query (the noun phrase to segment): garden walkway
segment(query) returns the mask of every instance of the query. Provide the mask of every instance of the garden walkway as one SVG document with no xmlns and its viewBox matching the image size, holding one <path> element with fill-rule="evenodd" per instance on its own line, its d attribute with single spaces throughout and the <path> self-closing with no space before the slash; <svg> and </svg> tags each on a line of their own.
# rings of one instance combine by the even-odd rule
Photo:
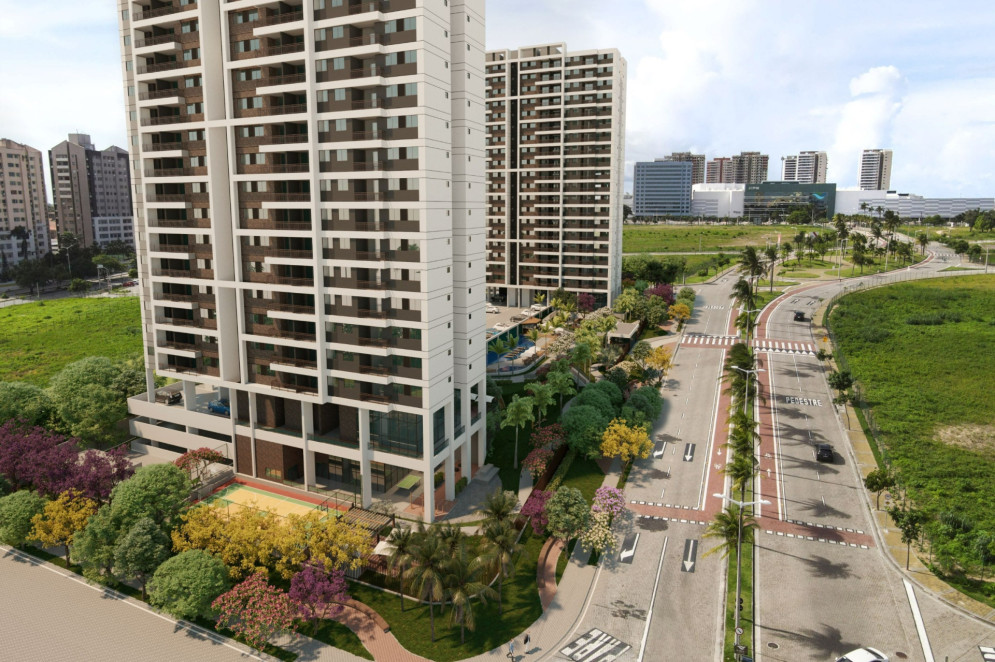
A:
<svg viewBox="0 0 995 662">
<path fill-rule="evenodd" d="M 375 611 L 351 599 L 350 602 L 334 620 L 344 624 L 358 636 L 363 644 L 372 655 L 377 662 L 428 662 L 427 660 L 406 650 L 398 641 L 395 636 L 386 630 L 386 622 Z M 338 654 L 343 653 L 337 649 L 328 648 Z"/>
<path fill-rule="evenodd" d="M 544 544 L 539 556 L 539 565 L 537 575 L 538 588 L 541 602 L 544 612 L 548 610 L 557 592 L 556 571 L 558 560 L 565 547 L 564 543 L 561 539 L 551 538 Z"/>
</svg>

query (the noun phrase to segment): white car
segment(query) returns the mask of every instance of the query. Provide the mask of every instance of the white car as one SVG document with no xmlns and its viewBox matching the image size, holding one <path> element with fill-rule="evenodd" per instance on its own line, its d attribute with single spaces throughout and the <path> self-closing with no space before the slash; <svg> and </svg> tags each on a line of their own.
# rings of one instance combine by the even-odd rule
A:
<svg viewBox="0 0 995 662">
<path fill-rule="evenodd" d="M 837 658 L 836 662 L 889 662 L 889 658 L 882 652 L 876 649 L 869 647 L 864 647 L 852 651 L 841 657 Z"/>
</svg>

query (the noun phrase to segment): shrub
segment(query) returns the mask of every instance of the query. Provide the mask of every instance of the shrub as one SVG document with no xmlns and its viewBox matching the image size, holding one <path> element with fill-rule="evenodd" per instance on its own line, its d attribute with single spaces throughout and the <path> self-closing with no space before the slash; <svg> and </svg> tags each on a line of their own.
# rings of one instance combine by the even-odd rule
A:
<svg viewBox="0 0 995 662">
<path fill-rule="evenodd" d="M 469 482 L 467 477 L 463 475 L 456 483 L 455 488 L 455 492 L 457 496 L 465 489 Z"/>
<path fill-rule="evenodd" d="M 149 603 L 178 618 L 191 619 L 197 617 L 212 617 L 212 602 L 227 589 L 229 585 L 227 568 L 221 560 L 202 550 L 187 550 L 169 559 L 158 567 L 149 583 Z"/>
</svg>

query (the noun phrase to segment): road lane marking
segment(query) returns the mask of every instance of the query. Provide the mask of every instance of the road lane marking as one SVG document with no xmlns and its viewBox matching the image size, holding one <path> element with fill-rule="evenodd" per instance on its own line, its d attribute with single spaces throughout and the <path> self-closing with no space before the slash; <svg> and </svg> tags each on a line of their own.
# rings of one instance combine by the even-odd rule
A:
<svg viewBox="0 0 995 662">
<path fill-rule="evenodd" d="M 641 641 L 640 650 L 637 662 L 642 662 L 645 650 L 649 629 L 651 622 L 655 599 L 659 583 L 661 571 L 669 537 L 665 537 L 657 572 L 650 604 L 648 610 L 646 620 L 646 624 L 644 628 L 644 633 Z"/>
<path fill-rule="evenodd" d="M 698 543 L 698 541 L 694 539 L 686 539 L 681 569 L 682 572 L 693 573 L 695 568 Z"/>
<path fill-rule="evenodd" d="M 714 443 L 721 392 L 721 388 L 715 388 L 715 397 L 708 430 L 708 454 Z M 708 494 L 708 485 L 710 478 L 708 463 L 703 463 L 703 474 L 696 508 L 701 510 L 704 506 L 705 495 Z M 724 366 L 727 353 L 726 350 L 722 350 L 720 354 L 718 377 L 714 381 L 716 384 L 721 377 L 722 366 Z"/>
<path fill-rule="evenodd" d="M 695 449 L 696 444 L 690 442 L 686 444 L 683 456 L 683 460 L 686 462 L 692 462 L 694 457 Z"/>
<path fill-rule="evenodd" d="M 640 533 L 631 533 L 626 536 L 620 549 L 619 560 L 622 563 L 631 564 L 633 560 Z"/>
<path fill-rule="evenodd" d="M 935 662 L 924 624 L 913 588 L 913 585 L 907 579 L 903 579 L 907 594 L 909 600 L 918 634 L 926 662 Z"/>
<path fill-rule="evenodd" d="M 779 420 L 774 375 L 773 360 L 769 359 L 769 368 L 768 377 L 771 394 L 772 427 L 774 447 L 774 454 L 775 468 L 777 473 L 775 482 L 776 488 L 778 512 L 778 517 L 781 521 L 785 518 L 786 502 L 785 489 L 783 483 L 783 470 L 782 459 L 780 449 L 780 443 Z"/>
</svg>

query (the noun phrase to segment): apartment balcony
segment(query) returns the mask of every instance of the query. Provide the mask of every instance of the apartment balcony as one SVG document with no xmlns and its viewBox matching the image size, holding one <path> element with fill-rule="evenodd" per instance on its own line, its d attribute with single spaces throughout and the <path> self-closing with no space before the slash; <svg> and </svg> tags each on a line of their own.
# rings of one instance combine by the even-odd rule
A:
<svg viewBox="0 0 995 662">
<path fill-rule="evenodd" d="M 285 231 L 310 231 L 312 227 L 311 221 L 280 221 L 269 219 L 258 219 L 242 218 L 240 221 L 240 228 L 244 230 L 262 230 Z"/>
<path fill-rule="evenodd" d="M 262 57 L 277 56 L 304 52 L 306 44 L 302 41 L 300 42 L 276 45 L 266 45 L 252 51 L 238 52 L 232 49 L 231 56 L 231 60 L 236 61 L 251 59 Z"/>
<path fill-rule="evenodd" d="M 274 163 L 252 164 L 243 164 L 239 163 L 237 167 L 237 174 L 274 174 L 305 173 L 310 171 L 310 163 Z"/>
<path fill-rule="evenodd" d="M 262 259 L 274 257 L 278 258 L 297 259 L 302 259 L 309 260 L 313 259 L 313 253 L 312 249 L 293 249 L 279 248 L 272 246 L 241 245 L 241 252 L 244 259 L 253 258 Z"/>
<path fill-rule="evenodd" d="M 229 21 L 229 32 L 233 35 L 238 35 L 253 32 L 255 28 L 286 24 L 303 20 L 304 17 L 302 9 L 298 6 L 287 11 L 280 12 L 276 12 L 261 10 L 259 20 L 248 23 L 237 23 L 233 21 Z"/>
<path fill-rule="evenodd" d="M 142 127 L 151 126 L 160 126 L 176 124 L 184 124 L 194 122 L 200 122 L 204 121 L 204 117 L 203 113 L 198 113 L 194 114 L 180 114 L 143 118 L 141 122 Z"/>
<path fill-rule="evenodd" d="M 197 304 L 203 303 L 212 304 L 216 303 L 214 294 L 197 293 L 183 294 L 185 293 L 162 292 L 154 295 L 155 301 L 160 301 Z"/>
<path fill-rule="evenodd" d="M 160 7 L 152 8 L 143 7 L 141 11 L 133 11 L 131 17 L 131 21 L 138 21 L 165 16 L 170 14 L 195 10 L 199 7 L 196 2 L 183 5 L 175 4 Z"/>
<path fill-rule="evenodd" d="M 270 284 L 298 287 L 314 287 L 314 279 L 306 277 L 285 276 L 270 272 L 263 272 L 245 271 L 243 274 L 243 282 Z"/>
<path fill-rule="evenodd" d="M 168 243 L 164 244 L 160 244 L 151 248 L 151 252 L 180 253 L 192 254 L 202 259 L 211 259 L 213 256 L 213 247 L 209 244 L 202 244 L 198 243 L 188 244 L 172 244 Z"/>
<path fill-rule="evenodd" d="M 270 135 L 246 137 L 236 136 L 235 141 L 236 146 L 241 147 L 267 145 L 277 145 L 307 143 L 308 139 L 308 135 L 306 131 L 302 133 L 297 133 L 277 135 Z"/>
<path fill-rule="evenodd" d="M 349 278 L 330 276 L 324 279 L 325 286 L 340 289 L 349 289 L 417 292 L 421 292 L 421 280 L 388 279 L 380 280 Z"/>
<path fill-rule="evenodd" d="M 173 32 L 166 34 L 160 34 L 134 40 L 134 49 L 139 49 L 169 43 L 184 44 L 199 43 L 200 39 L 200 33 L 196 32 L 180 33 Z"/>
<path fill-rule="evenodd" d="M 339 7 L 328 6 L 332 3 L 326 3 L 325 9 L 318 9 L 314 11 L 314 20 L 321 20 L 341 17 L 364 13 L 387 12 L 393 12 L 416 8 L 416 0 L 347 0 Z"/>
<path fill-rule="evenodd" d="M 214 273 L 213 269 L 153 269 L 152 277 L 158 276 L 172 278 L 186 278 L 214 280 Z"/>
<path fill-rule="evenodd" d="M 197 67 L 201 65 L 201 60 L 199 59 L 181 60 L 175 60 L 145 65 L 141 65 L 136 68 L 136 73 L 141 74 L 156 73 L 181 69 Z"/>
<path fill-rule="evenodd" d="M 207 176 L 207 167 L 188 167 L 186 168 L 169 168 L 149 169 L 145 170 L 145 177 L 178 177 L 203 176 Z"/>
<path fill-rule="evenodd" d="M 201 218 L 199 219 L 151 219 L 148 223 L 149 229 L 160 228 L 204 229 L 211 229 L 211 221 L 207 218 Z"/>
<path fill-rule="evenodd" d="M 191 86 L 189 87 L 170 87 L 152 90 L 140 93 L 138 98 L 142 101 L 178 97 L 182 99 L 203 98 L 203 90 L 202 86 Z"/>
<path fill-rule="evenodd" d="M 322 231 L 349 232 L 370 232 L 374 233 L 395 232 L 420 232 L 420 221 L 403 221 L 381 220 L 368 221 L 346 219 L 342 220 L 322 220 Z M 326 259 L 353 259 L 345 257 L 341 258 L 334 257 Z"/>
<path fill-rule="evenodd" d="M 316 310 L 313 305 L 309 306 L 284 303 L 270 299 L 251 297 L 246 297 L 245 302 L 245 307 L 246 311 L 253 311 L 265 314 L 271 311 L 305 315 L 316 315 Z"/>
<path fill-rule="evenodd" d="M 316 336 L 314 332 L 310 332 L 290 330 L 279 328 L 273 325 L 268 325 L 249 322 L 246 322 L 245 329 L 245 334 L 265 337 L 310 342 L 316 342 Z"/>
<path fill-rule="evenodd" d="M 310 202 L 311 196 L 309 192 L 295 192 L 291 193 L 285 192 L 268 191 L 262 192 L 249 192 L 243 191 L 238 194 L 240 202 Z M 307 164 L 302 164 L 306 167 Z"/>
<path fill-rule="evenodd" d="M 307 112 L 307 108 L 306 104 L 282 104 L 278 105 L 268 105 L 261 108 L 235 108 L 235 118 L 245 118 L 292 114 L 303 113 Z"/>
<path fill-rule="evenodd" d="M 383 262 L 388 261 L 411 262 L 421 262 L 419 249 L 407 249 L 373 250 L 375 251 L 337 248 L 323 248 L 322 255 L 324 259 L 335 260 L 350 260 Z"/>
<path fill-rule="evenodd" d="M 239 92 L 255 90 L 265 87 L 306 83 L 306 76 L 302 73 L 293 73 L 295 74 L 273 75 L 267 75 L 257 79 L 242 81 L 237 80 L 233 82 L 232 87 L 233 91 Z"/>
<path fill-rule="evenodd" d="M 419 190 L 366 191 L 339 191 L 334 189 L 321 192 L 321 201 L 326 202 L 380 202 L 384 201 L 407 202 L 416 202 L 420 200 Z"/>
<path fill-rule="evenodd" d="M 381 129 L 367 131 L 359 129 L 348 129 L 344 131 L 327 131 L 319 132 L 318 139 L 320 143 L 331 142 L 337 143 L 344 142 L 353 142 L 369 140 L 401 140 L 418 138 L 418 127 L 402 127 L 394 129 Z"/>
<path fill-rule="evenodd" d="M 351 306 L 339 305 L 326 305 L 325 308 L 326 315 L 368 319 L 392 319 L 402 321 L 418 322 L 422 321 L 420 310 L 401 309 L 393 308 L 377 309 L 360 307 L 355 305 Z"/>
<path fill-rule="evenodd" d="M 316 358 L 310 359 L 292 355 L 287 355 L 274 351 L 255 350 L 250 348 L 248 351 L 249 360 L 256 359 L 267 362 L 271 367 L 275 364 L 291 366 L 301 368 L 317 370 L 318 367 Z"/>
<path fill-rule="evenodd" d="M 310 384 L 293 381 L 288 376 L 282 377 L 275 375 L 252 374 L 252 382 L 258 384 L 268 386 L 272 388 L 310 394 L 318 394 L 318 388 L 316 384 Z"/>
<path fill-rule="evenodd" d="M 162 315 L 157 315 L 154 323 L 162 325 L 180 326 L 186 328 L 194 328 L 210 330 L 217 330 L 217 322 L 215 319 L 201 318 L 196 318 L 192 319 L 178 316 L 169 317 Z"/>
<path fill-rule="evenodd" d="M 158 349 L 169 349 L 190 352 L 197 352 L 204 356 L 215 358 L 219 357 L 219 347 L 217 343 L 200 342 L 190 343 L 171 340 L 159 342 L 158 340 L 155 344 Z"/>
<path fill-rule="evenodd" d="M 155 142 L 142 145 L 142 151 L 147 152 L 178 151 L 202 151 L 206 150 L 206 141 L 202 140 L 189 140 L 191 141 L 169 142 Z"/>
</svg>

